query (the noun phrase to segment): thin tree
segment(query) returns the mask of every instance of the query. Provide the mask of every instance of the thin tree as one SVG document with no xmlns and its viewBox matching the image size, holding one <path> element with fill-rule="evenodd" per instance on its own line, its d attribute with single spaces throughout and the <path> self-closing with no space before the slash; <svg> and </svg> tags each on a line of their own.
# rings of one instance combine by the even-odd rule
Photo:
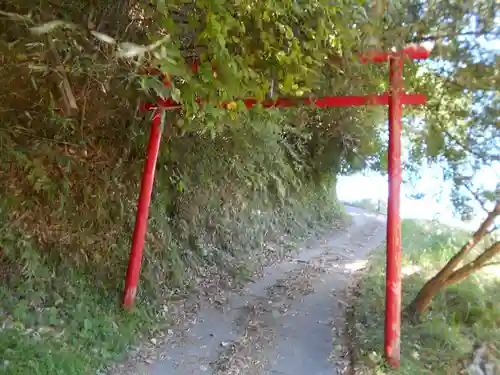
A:
<svg viewBox="0 0 500 375">
<path fill-rule="evenodd" d="M 475 272 L 489 265 L 492 261 L 500 252 L 500 241 L 496 240 L 489 246 L 488 246 L 474 259 L 462 265 L 462 263 L 476 246 L 484 239 L 488 236 L 492 235 L 496 229 L 494 225 L 495 220 L 500 213 L 500 201 L 497 201 L 494 209 L 491 211 L 473 234 L 469 241 L 463 245 L 461 249 L 457 252 L 439 272 L 424 285 L 412 302 L 407 308 L 407 310 L 413 318 L 418 318 L 421 314 L 427 310 L 434 296 L 445 287 L 454 284 L 461 282 Z"/>
</svg>

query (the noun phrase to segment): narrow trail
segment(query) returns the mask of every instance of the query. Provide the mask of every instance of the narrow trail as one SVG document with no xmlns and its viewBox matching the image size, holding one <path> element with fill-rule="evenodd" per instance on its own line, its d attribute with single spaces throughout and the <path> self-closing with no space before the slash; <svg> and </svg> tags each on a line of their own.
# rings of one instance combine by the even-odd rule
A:
<svg viewBox="0 0 500 375">
<path fill-rule="evenodd" d="M 314 245 L 300 250 L 293 258 L 266 269 L 261 279 L 249 285 L 238 295 L 231 296 L 224 308 L 209 307 L 200 309 L 195 319 L 181 335 L 172 335 L 159 350 L 158 360 L 148 364 L 138 364 L 132 373 L 139 375 L 186 375 L 201 374 L 224 375 L 331 375 L 341 373 L 340 344 L 331 340 L 343 329 L 346 304 L 343 300 L 345 290 L 351 283 L 354 273 L 365 267 L 367 253 L 383 243 L 385 235 L 385 217 L 349 207 L 348 212 L 352 218 L 352 223 L 348 228 L 317 241 Z"/>
</svg>

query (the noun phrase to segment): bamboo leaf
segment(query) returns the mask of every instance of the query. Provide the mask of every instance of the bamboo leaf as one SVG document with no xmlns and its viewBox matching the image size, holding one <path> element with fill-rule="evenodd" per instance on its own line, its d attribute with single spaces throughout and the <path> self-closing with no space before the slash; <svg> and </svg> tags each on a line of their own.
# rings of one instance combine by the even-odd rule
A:
<svg viewBox="0 0 500 375">
<path fill-rule="evenodd" d="M 116 40 L 108 35 L 92 30 L 91 33 L 94 37 L 103 42 L 109 44 L 116 44 Z"/>
<path fill-rule="evenodd" d="M 68 27 L 69 28 L 73 28 L 76 26 L 75 25 L 64 21 L 58 20 L 53 20 L 55 21 L 50 21 L 41 25 L 30 28 L 31 32 L 37 35 L 42 35 L 47 34 L 57 29 L 58 28 Z"/>
</svg>

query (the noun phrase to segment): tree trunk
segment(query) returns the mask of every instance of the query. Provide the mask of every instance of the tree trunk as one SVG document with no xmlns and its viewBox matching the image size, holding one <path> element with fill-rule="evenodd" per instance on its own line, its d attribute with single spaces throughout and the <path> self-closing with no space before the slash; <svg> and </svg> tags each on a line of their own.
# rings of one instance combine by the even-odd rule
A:
<svg viewBox="0 0 500 375">
<path fill-rule="evenodd" d="M 406 310 L 410 317 L 414 321 L 418 321 L 423 312 L 427 310 L 432 300 L 437 293 L 445 286 L 445 282 L 437 278 L 437 274 L 433 279 L 429 280 L 419 292 L 412 302 L 408 306 Z"/>
<path fill-rule="evenodd" d="M 447 280 L 447 285 L 451 285 L 460 282 L 464 280 L 473 273 L 486 266 L 490 260 L 500 253 L 500 242 L 497 241 L 474 260 L 466 265 L 455 271 Z"/>
<path fill-rule="evenodd" d="M 433 298 L 441 289 L 449 284 L 449 278 L 454 274 L 455 269 L 466 256 L 488 232 L 488 228 L 492 225 L 497 215 L 500 214 L 500 201 L 498 201 L 493 211 L 489 213 L 487 217 L 482 223 L 473 235 L 471 239 L 464 245 L 458 253 L 454 255 L 446 265 L 431 279 L 424 285 L 415 298 L 406 309 L 413 320 L 418 320 L 422 313 L 424 313 L 428 308 Z"/>
</svg>

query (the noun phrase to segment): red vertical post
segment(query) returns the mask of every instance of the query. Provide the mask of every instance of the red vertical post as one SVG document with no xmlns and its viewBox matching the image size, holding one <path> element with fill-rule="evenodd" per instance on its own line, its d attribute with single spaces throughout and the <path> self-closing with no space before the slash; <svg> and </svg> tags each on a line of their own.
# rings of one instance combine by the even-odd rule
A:
<svg viewBox="0 0 500 375">
<path fill-rule="evenodd" d="M 154 115 L 150 136 L 147 151 L 147 157 L 142 177 L 138 204 L 138 208 L 132 242 L 123 298 L 123 307 L 127 309 L 132 308 L 137 291 L 137 287 L 138 283 L 148 221 L 148 217 L 154 180 L 156 163 L 159 151 L 162 132 L 162 115 L 159 109 Z"/>
<path fill-rule="evenodd" d="M 393 367 L 399 367 L 400 357 L 400 335 L 401 313 L 401 242 L 400 203 L 400 188 L 402 180 L 401 167 L 401 140 L 402 118 L 402 107 L 401 96 L 403 83 L 402 74 L 403 62 L 401 57 L 390 57 L 390 89 L 389 112 L 389 140 L 388 163 L 389 186 L 387 228 L 387 245 L 386 296 L 385 337 L 385 357 L 388 364 Z"/>
</svg>

